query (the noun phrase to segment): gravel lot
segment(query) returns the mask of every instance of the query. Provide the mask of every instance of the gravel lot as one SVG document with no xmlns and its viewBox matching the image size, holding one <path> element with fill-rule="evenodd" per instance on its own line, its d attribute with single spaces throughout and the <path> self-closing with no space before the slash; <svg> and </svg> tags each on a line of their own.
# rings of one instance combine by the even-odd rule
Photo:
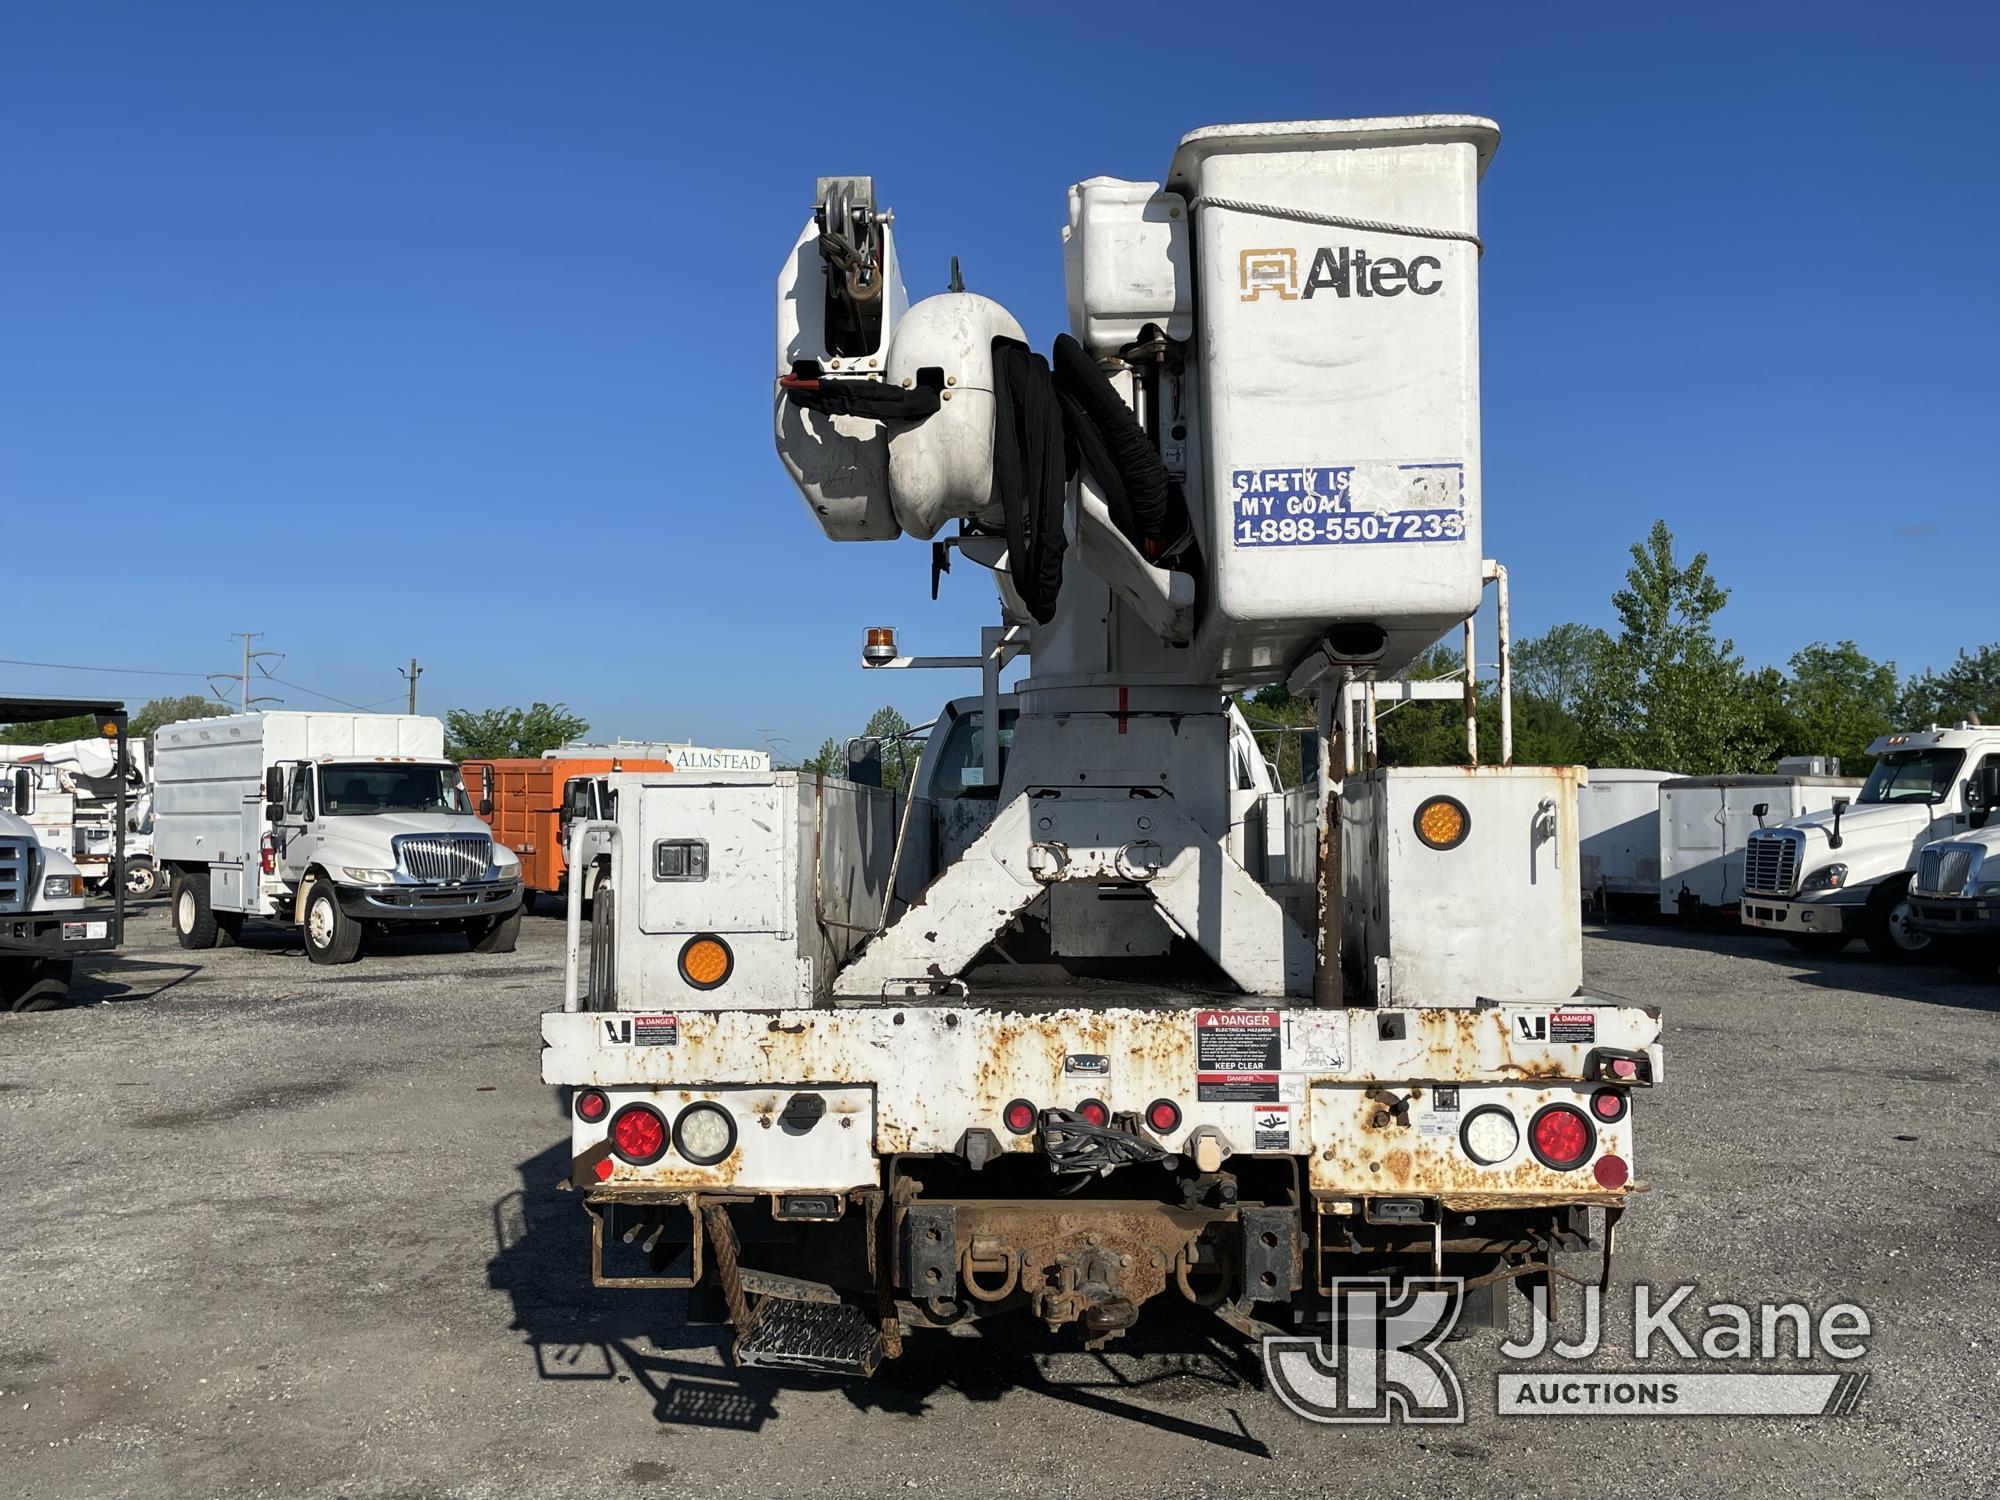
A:
<svg viewBox="0 0 2000 1500">
<path fill-rule="evenodd" d="M 1668 1080 L 1641 1104 L 1640 1168 L 1654 1189 L 1625 1221 L 1603 1368 L 1632 1368 L 1629 1283 L 1700 1283 L 1688 1329 L 1708 1299 L 1858 1301 L 1874 1316 L 1866 1396 L 1844 1419 L 1498 1418 L 1491 1408 L 1499 1354 L 1489 1340 L 1452 1346 L 1473 1414 L 1462 1428 L 1320 1428 L 1295 1419 L 1260 1388 L 1254 1352 L 1195 1316 L 1173 1316 L 1103 1357 L 1025 1332 L 1001 1341 L 921 1343 L 870 1385 L 731 1370 L 710 1330 L 683 1328 L 673 1295 L 590 1290 L 584 1216 L 562 1191 L 567 1136 L 554 1094 L 537 1083 L 537 1015 L 559 996 L 561 923 L 530 918 L 516 956 L 479 958 L 447 940 L 396 939 L 348 970 L 315 969 L 277 932 L 203 956 L 178 951 L 156 903 L 65 1012 L 0 1018 L 0 1473 L 17 1496 L 722 1493 L 1140 1495 L 1342 1490 L 1570 1496 L 1643 1483 L 1655 1494 L 1990 1493 L 1997 1448 L 1988 1311 L 2000 1293 L 2000 1138 L 1984 1083 L 2000 1060 L 2000 987 L 1848 957 L 1821 962 L 1749 935 L 1636 926 L 1593 929 L 1586 952 L 1593 987 L 1665 1011 Z"/>
</svg>

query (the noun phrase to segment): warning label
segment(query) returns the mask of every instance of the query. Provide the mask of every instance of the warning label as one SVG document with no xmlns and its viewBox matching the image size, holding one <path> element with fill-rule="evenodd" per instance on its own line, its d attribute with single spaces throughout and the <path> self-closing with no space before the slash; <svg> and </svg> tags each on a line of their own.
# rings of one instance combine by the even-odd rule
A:
<svg viewBox="0 0 2000 1500">
<path fill-rule="evenodd" d="M 1290 1104 L 1263 1105 L 1253 1112 L 1253 1150 L 1290 1150 L 1292 1145 L 1291 1108 Z"/>
<path fill-rule="evenodd" d="M 633 1018 L 633 1044 L 643 1046 L 672 1046 L 678 1044 L 678 1017 L 673 1014 L 658 1015 L 638 1015 Z"/>
<path fill-rule="evenodd" d="M 1281 1063 L 1280 1017 L 1277 1011 L 1202 1011 L 1196 1015 L 1197 1093 L 1201 1102 L 1270 1102 L 1278 1100 Z"/>
<path fill-rule="evenodd" d="M 1573 1043 L 1594 1044 L 1596 1039 L 1595 1014 L 1589 1010 L 1557 1010 L 1549 1013 L 1548 1040 L 1552 1043 Z"/>
</svg>

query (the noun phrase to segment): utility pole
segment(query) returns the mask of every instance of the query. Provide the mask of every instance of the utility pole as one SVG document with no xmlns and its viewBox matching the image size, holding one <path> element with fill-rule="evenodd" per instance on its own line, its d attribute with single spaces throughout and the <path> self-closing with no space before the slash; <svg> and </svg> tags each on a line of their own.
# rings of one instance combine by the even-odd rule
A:
<svg viewBox="0 0 2000 1500">
<path fill-rule="evenodd" d="M 423 670 L 419 665 L 417 660 L 413 655 L 407 669 L 399 668 L 399 673 L 405 676 L 408 684 L 408 700 L 407 713 L 413 716 L 417 713 L 417 681 L 423 674 Z"/>
<path fill-rule="evenodd" d="M 253 697 L 250 691 L 252 663 L 264 658 L 274 658 L 282 663 L 285 653 L 253 649 L 253 641 L 263 638 L 264 632 L 231 632 L 230 637 L 242 641 L 242 664 L 240 673 L 208 674 L 211 688 L 223 701 L 227 701 L 217 683 L 224 681 L 237 681 L 240 690 L 239 711 L 248 714 L 256 703 L 280 703 L 284 700 L 273 697 Z M 264 675 L 270 675 L 267 668 Z"/>
</svg>

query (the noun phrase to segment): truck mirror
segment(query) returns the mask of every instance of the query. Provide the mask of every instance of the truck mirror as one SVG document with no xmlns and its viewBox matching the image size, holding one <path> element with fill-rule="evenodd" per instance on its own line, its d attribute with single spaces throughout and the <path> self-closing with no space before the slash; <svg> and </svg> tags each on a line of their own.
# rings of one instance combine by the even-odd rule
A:
<svg viewBox="0 0 2000 1500">
<path fill-rule="evenodd" d="M 1769 811 L 1769 802 L 1761 802 L 1753 806 L 1752 811 L 1761 826 Z"/>
<path fill-rule="evenodd" d="M 1975 807 L 1990 810 L 2000 805 L 2000 761 L 1980 766 L 1976 771 L 1968 787 L 1968 802 Z"/>
<path fill-rule="evenodd" d="M 478 815 L 484 819 L 492 817 L 494 809 L 493 800 L 488 796 L 481 799 L 478 805 Z"/>
<path fill-rule="evenodd" d="M 33 809 L 35 784 L 33 772 L 24 766 L 14 769 L 12 780 L 12 810 L 16 816 L 26 817 Z"/>
<path fill-rule="evenodd" d="M 285 773 L 283 767 L 274 765 L 266 769 L 264 796 L 266 803 L 281 806 L 285 799 Z"/>
<path fill-rule="evenodd" d="M 883 786 L 881 742 L 875 739 L 857 739 L 847 743 L 847 780 L 863 786 L 878 787 Z"/>
<path fill-rule="evenodd" d="M 282 802 L 276 801 L 267 801 L 264 808 L 265 819 L 268 823 L 275 824 L 282 822 L 284 815 L 284 806 Z"/>
<path fill-rule="evenodd" d="M 1844 843 L 1841 827 L 1842 816 L 1847 807 L 1851 805 L 1851 798 L 1837 797 L 1832 800 L 1833 824 L 1827 843 L 1831 849 L 1840 849 Z"/>
</svg>

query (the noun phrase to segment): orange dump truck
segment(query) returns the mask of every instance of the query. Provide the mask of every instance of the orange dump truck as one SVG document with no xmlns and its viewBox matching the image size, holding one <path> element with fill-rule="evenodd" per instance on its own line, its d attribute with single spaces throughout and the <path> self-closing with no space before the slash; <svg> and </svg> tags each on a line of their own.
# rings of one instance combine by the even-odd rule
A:
<svg viewBox="0 0 2000 1500">
<path fill-rule="evenodd" d="M 563 895 L 566 890 L 566 852 L 569 825 L 574 818 L 595 819 L 608 816 L 601 777 L 616 771 L 671 772 L 675 767 L 664 759 L 564 758 L 472 760 L 461 764 L 462 779 L 480 817 L 489 824 L 494 839 L 514 851 L 521 861 L 524 903 L 532 907 L 535 892 Z M 589 901 L 599 866 L 594 860 L 585 874 L 584 899 Z"/>
</svg>

